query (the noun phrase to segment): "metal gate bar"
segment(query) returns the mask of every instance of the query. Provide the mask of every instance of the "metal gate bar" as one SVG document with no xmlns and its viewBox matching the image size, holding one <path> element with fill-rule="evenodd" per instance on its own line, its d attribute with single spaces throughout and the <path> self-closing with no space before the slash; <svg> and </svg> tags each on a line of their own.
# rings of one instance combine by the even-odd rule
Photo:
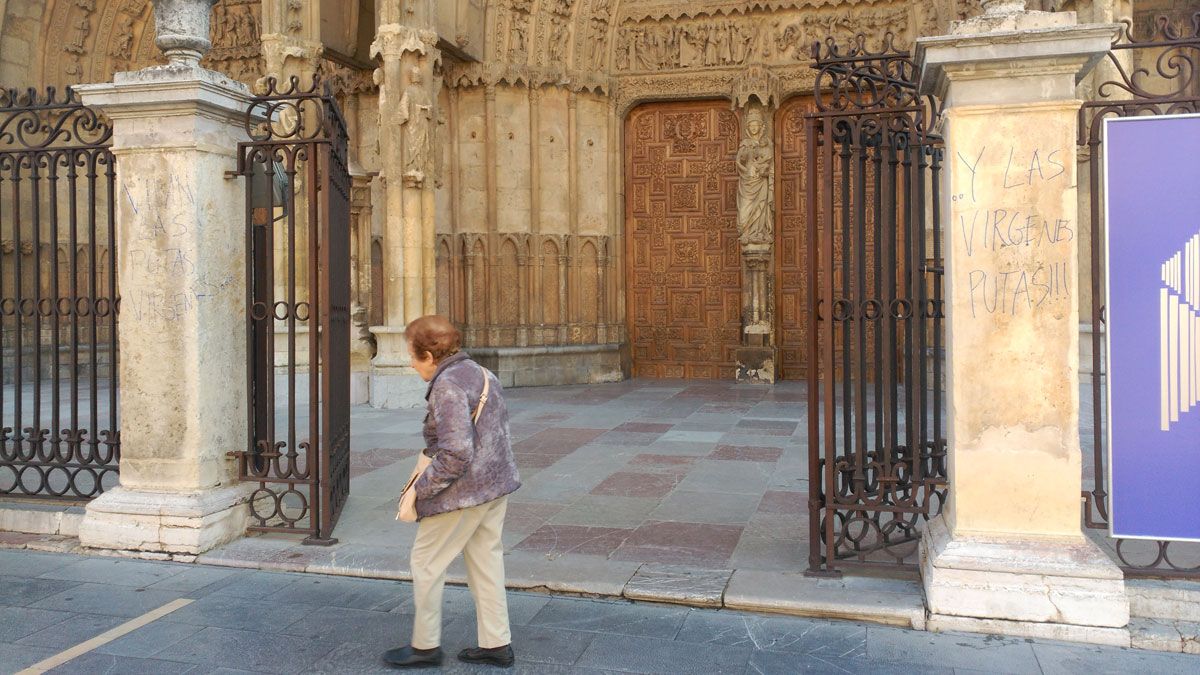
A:
<svg viewBox="0 0 1200 675">
<path fill-rule="evenodd" d="M 810 332 L 810 347 L 818 366 L 809 370 L 810 575 L 837 575 L 845 565 L 894 567 L 914 565 L 920 522 L 939 512 L 946 494 L 941 353 L 943 329 L 941 239 L 935 229 L 942 141 L 928 130 L 939 104 L 917 95 L 914 66 L 908 52 L 896 50 L 890 33 L 879 52 L 869 51 L 862 35 L 844 52 L 831 40 L 813 46 L 816 111 L 808 116 L 809 165 L 815 174 L 808 179 L 809 240 L 810 280 L 809 301 L 816 330 Z M 927 250 L 926 233 L 935 231 L 932 254 Z"/>
<path fill-rule="evenodd" d="M 67 88 L 61 98 L 53 87 L 40 94 L 37 90 L 0 90 L 0 269 L 0 440 L 0 496 L 86 501 L 116 484 L 120 449 L 118 413 L 117 320 L 119 309 L 115 263 L 115 165 L 111 149 L 111 127 Z"/>
<path fill-rule="evenodd" d="M 1092 488 L 1083 492 L 1085 525 L 1097 529 L 1109 529 L 1106 415 L 1105 342 L 1102 327 L 1106 324 L 1104 252 L 1105 228 L 1103 202 L 1103 119 L 1115 117 L 1144 116 L 1200 112 L 1200 12 L 1195 12 L 1180 26 L 1165 15 L 1154 16 L 1147 37 L 1137 37 L 1133 23 L 1128 21 L 1098 70 L 1111 72 L 1113 78 L 1096 83 L 1094 100 L 1084 103 L 1080 111 L 1078 145 L 1088 159 L 1092 235 L 1090 251 L 1092 307 L 1092 361 L 1093 455 Z M 1107 543 L 1128 577 L 1175 577 L 1200 579 L 1200 543 L 1137 540 L 1108 537 Z"/>
<path fill-rule="evenodd" d="M 246 450 L 238 452 L 241 479 L 260 483 L 251 500 L 252 530 L 307 534 L 306 543 L 330 544 L 333 530 L 349 492 L 349 441 L 350 275 L 348 142 L 345 121 L 327 86 L 316 79 L 305 89 L 295 77 L 283 86 L 270 77 L 265 94 L 255 97 L 245 116 L 250 142 L 239 143 L 237 172 L 246 180 L 247 372 L 249 438 Z M 286 345 L 282 355 L 275 350 L 281 337 Z M 280 392 L 277 378 L 285 383 Z"/>
</svg>

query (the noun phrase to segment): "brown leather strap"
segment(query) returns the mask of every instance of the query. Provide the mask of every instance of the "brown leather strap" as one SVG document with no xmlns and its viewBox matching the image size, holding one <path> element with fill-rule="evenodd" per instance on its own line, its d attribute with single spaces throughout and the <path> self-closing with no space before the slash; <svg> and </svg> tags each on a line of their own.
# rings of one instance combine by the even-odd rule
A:
<svg viewBox="0 0 1200 675">
<path fill-rule="evenodd" d="M 473 416 L 473 423 L 477 424 L 479 418 L 488 399 L 490 387 L 490 379 L 486 370 L 481 366 L 479 366 L 484 380 L 483 388 L 479 402 Z"/>
</svg>

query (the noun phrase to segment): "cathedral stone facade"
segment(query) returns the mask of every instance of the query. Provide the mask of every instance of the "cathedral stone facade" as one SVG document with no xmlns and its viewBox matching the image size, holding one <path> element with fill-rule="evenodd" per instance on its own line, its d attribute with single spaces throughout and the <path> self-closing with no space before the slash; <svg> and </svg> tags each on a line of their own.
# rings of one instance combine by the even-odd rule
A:
<svg viewBox="0 0 1200 675">
<path fill-rule="evenodd" d="M 889 34 L 901 50 L 981 10 L 971 0 L 221 0 L 214 4 L 207 66 L 251 86 L 265 76 L 321 78 L 332 86 L 349 124 L 352 167 L 352 285 L 356 398 L 384 406 L 414 404 L 422 392 L 409 371 L 400 329 L 414 317 L 436 311 L 463 327 L 467 348 L 511 385 L 612 381 L 632 376 L 772 381 L 806 374 L 805 142 L 801 126 L 812 100 L 811 45 L 827 39 L 850 45 L 860 34 L 875 47 Z M 0 0 L 0 82 L 6 87 L 59 87 L 111 80 L 113 73 L 160 63 L 150 0 Z M 1042 9 L 1077 11 L 1081 21 L 1107 22 L 1168 12 L 1184 16 L 1190 3 L 1171 0 L 1069 0 L 1040 3 Z"/>
</svg>

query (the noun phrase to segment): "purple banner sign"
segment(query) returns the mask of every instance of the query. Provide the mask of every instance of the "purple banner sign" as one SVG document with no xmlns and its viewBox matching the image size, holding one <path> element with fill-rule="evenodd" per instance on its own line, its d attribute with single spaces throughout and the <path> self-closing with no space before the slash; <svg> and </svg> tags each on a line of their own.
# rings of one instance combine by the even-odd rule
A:
<svg viewBox="0 0 1200 675">
<path fill-rule="evenodd" d="M 1117 537 L 1200 541 L 1200 354 L 1200 115 L 1106 119 L 1104 141 L 1106 186 L 1108 274 L 1107 308 L 1110 504 L 1111 533 Z"/>
</svg>

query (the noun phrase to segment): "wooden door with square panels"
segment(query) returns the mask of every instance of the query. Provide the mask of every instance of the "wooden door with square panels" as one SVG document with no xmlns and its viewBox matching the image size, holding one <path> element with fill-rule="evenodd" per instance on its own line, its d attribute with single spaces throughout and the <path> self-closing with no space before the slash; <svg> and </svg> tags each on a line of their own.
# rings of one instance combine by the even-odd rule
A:
<svg viewBox="0 0 1200 675">
<path fill-rule="evenodd" d="M 741 319 L 741 269 L 737 227 L 737 173 L 735 165 L 739 134 L 739 120 L 726 101 L 647 103 L 634 109 L 627 118 L 625 138 L 626 171 L 627 309 L 634 377 L 733 379 Z"/>
</svg>

